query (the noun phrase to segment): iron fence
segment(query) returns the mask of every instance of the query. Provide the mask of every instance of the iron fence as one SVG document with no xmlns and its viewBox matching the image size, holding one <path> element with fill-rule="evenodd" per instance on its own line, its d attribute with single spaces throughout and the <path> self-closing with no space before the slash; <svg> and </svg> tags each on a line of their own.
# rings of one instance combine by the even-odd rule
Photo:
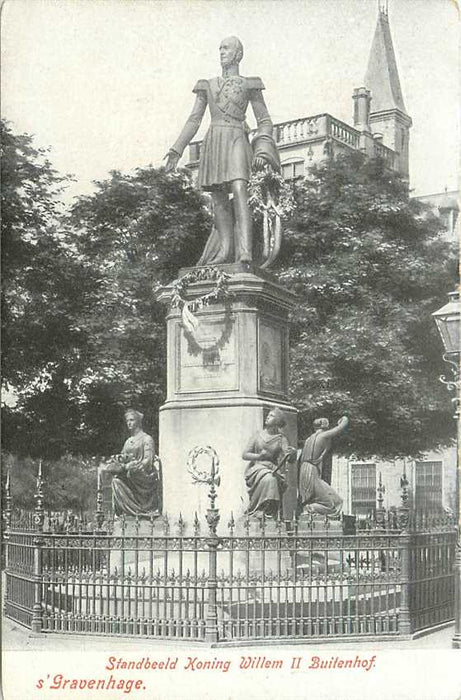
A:
<svg viewBox="0 0 461 700">
<path fill-rule="evenodd" d="M 36 631 L 73 632 L 152 636 L 213 641 L 252 639 L 403 635 L 453 619 L 453 567 L 456 533 L 450 525 L 438 526 L 437 530 L 420 533 L 374 530 L 352 535 L 317 530 L 319 523 L 301 533 L 296 522 L 282 523 L 247 522 L 230 525 L 224 537 L 209 532 L 203 536 L 196 522 L 191 531 L 180 521 L 172 530 L 164 518 L 148 523 L 119 523 L 111 533 L 102 531 L 57 533 L 49 531 L 27 532 L 12 531 L 8 534 L 5 615 Z"/>
<path fill-rule="evenodd" d="M 457 536 L 456 530 L 445 531 L 435 531 L 412 532 L 410 546 L 410 561 L 409 602 L 411 613 L 412 631 L 416 632 L 445 622 L 454 618 L 454 565 Z"/>
<path fill-rule="evenodd" d="M 375 638 L 404 636 L 454 619 L 454 560 L 457 530 L 446 513 L 420 514 L 409 511 L 405 491 L 402 507 L 394 512 L 385 512 L 379 499 L 375 518 L 368 518 L 356 532 L 337 523 L 312 516 L 286 521 L 245 518 L 220 525 L 215 489 L 205 523 L 177 521 L 171 524 L 167 516 L 153 517 L 149 521 L 125 519 L 109 522 L 103 513 L 101 497 L 92 523 L 83 518 L 48 516 L 43 509 L 39 477 L 35 510 L 31 519 L 14 522 L 10 508 L 6 510 L 6 541 L 7 545 L 5 615 L 36 632 L 54 632 L 149 636 L 228 644 L 240 640 Z"/>
</svg>

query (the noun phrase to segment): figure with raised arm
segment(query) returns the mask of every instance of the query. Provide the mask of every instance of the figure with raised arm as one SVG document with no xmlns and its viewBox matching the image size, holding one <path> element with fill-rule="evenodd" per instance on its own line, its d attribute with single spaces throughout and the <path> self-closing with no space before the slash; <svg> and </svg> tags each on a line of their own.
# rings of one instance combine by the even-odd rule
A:
<svg viewBox="0 0 461 700">
<path fill-rule="evenodd" d="M 125 413 L 126 424 L 131 436 L 125 441 L 121 454 L 113 456 L 107 463 L 100 466 L 100 471 L 112 473 L 112 499 L 115 515 L 119 516 L 123 514 L 128 516 L 149 517 L 158 512 L 158 477 L 154 462 L 155 453 L 154 448 L 154 442 L 151 436 L 145 433 L 142 429 L 143 414 L 133 409 L 128 409 Z"/>
<path fill-rule="evenodd" d="M 245 480 L 248 492 L 249 500 L 247 515 L 263 514 L 269 517 L 277 518 L 280 511 L 282 495 L 286 488 L 286 484 L 283 471 L 286 462 L 295 457 L 296 449 L 290 446 L 287 439 L 281 431 L 285 424 L 285 418 L 283 412 L 277 408 L 273 408 L 267 416 L 264 429 L 254 434 L 247 445 L 242 455 L 242 459 L 250 462 L 245 471 Z"/>
<path fill-rule="evenodd" d="M 345 431 L 349 422 L 347 417 L 343 416 L 334 428 L 329 429 L 329 422 L 327 418 L 319 418 L 314 421 L 314 432 L 305 442 L 300 458 L 299 481 L 299 502 L 300 508 L 304 513 L 309 512 L 334 517 L 339 517 L 342 507 L 343 500 L 330 485 L 322 479 L 322 468 L 327 456 L 331 449 L 333 438 Z"/>
<path fill-rule="evenodd" d="M 196 134 L 208 105 L 211 118 L 210 126 L 201 147 L 198 175 L 198 186 L 212 194 L 214 226 L 198 265 L 238 262 L 249 262 L 253 260 L 252 221 L 248 200 L 248 184 L 252 168 L 261 168 L 267 164 L 276 170 L 280 170 L 280 161 L 272 134 L 273 126 L 262 93 L 264 86 L 259 77 L 244 77 L 239 74 L 239 64 L 243 55 L 243 46 L 238 38 L 231 36 L 222 41 L 219 50 L 223 75 L 208 80 L 200 79 L 192 90 L 196 96 L 194 107 L 180 135 L 168 152 L 166 170 L 170 171 L 175 168 L 185 148 Z M 250 145 L 248 137 L 249 128 L 245 121 L 247 106 L 251 103 L 257 124 L 257 132 Z"/>
</svg>

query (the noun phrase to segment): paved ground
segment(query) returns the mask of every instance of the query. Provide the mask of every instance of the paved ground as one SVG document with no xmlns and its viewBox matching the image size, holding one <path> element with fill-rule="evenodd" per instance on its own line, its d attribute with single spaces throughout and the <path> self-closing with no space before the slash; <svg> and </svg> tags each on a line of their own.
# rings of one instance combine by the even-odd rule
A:
<svg viewBox="0 0 461 700">
<path fill-rule="evenodd" d="M 43 651 L 64 651 L 68 650 L 91 651 L 106 651 L 108 636 L 73 635 L 65 634 L 51 634 L 31 635 L 29 630 L 8 619 L 2 618 L 2 647 L 4 651 L 38 650 Z M 354 648 L 393 649 L 450 649 L 454 629 L 452 625 L 409 641 L 396 640 L 378 642 L 365 640 L 359 642 L 355 641 L 350 643 Z M 183 647 L 186 642 L 178 642 L 167 640 L 119 637 L 111 637 L 110 645 L 112 649 L 136 650 L 136 646 L 141 645 L 146 649 L 146 641 L 152 649 L 159 648 Z M 328 644 L 323 644 L 315 641 L 315 649 L 336 647 L 340 645 L 346 647 L 350 642 L 332 642 Z M 287 651 L 291 649 L 299 651 L 299 645 L 292 645 L 288 644 L 283 646 Z M 186 646 L 189 648 L 193 645 L 188 641 Z M 276 646 L 282 646 L 279 639 Z M 204 648 L 202 643 L 199 648 Z M 238 648 L 244 650 L 244 646 Z M 261 646 L 268 646 L 262 643 Z"/>
</svg>

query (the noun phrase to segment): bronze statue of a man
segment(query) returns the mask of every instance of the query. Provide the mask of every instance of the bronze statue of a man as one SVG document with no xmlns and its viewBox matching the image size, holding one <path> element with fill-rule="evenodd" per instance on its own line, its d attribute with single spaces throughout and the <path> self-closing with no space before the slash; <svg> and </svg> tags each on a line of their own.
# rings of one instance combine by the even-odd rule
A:
<svg viewBox="0 0 461 700">
<path fill-rule="evenodd" d="M 198 186 L 211 193 L 214 213 L 214 226 L 198 265 L 232 262 L 249 262 L 253 260 L 252 241 L 252 221 L 248 201 L 248 184 L 252 167 L 259 168 L 267 164 L 276 170 L 280 170 L 280 161 L 272 135 L 273 127 L 262 93 L 264 86 L 259 77 L 244 77 L 239 74 L 239 64 L 243 55 L 243 46 L 238 38 L 230 37 L 221 42 L 219 51 L 223 76 L 197 82 L 193 90 L 196 95 L 194 107 L 179 137 L 167 154 L 166 171 L 174 170 L 185 148 L 196 134 L 208 104 L 211 118 L 210 127 L 202 143 L 198 175 Z M 257 123 L 257 132 L 250 145 L 248 137 L 249 128 L 245 121 L 246 111 L 250 101 Z M 230 194 L 234 197 L 231 203 Z"/>
<path fill-rule="evenodd" d="M 314 432 L 305 442 L 300 458 L 299 481 L 299 501 L 302 512 L 309 512 L 334 517 L 339 516 L 342 508 L 342 499 L 336 492 L 322 477 L 322 471 L 323 463 L 331 448 L 333 438 L 345 430 L 349 422 L 347 417 L 343 416 L 334 428 L 329 429 L 329 422 L 327 418 L 319 418 L 314 421 Z"/>
</svg>

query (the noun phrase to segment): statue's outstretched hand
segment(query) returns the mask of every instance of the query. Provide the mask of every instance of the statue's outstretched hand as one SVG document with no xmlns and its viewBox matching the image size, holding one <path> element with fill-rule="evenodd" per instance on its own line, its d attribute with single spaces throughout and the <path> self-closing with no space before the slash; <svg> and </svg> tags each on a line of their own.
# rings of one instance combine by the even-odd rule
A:
<svg viewBox="0 0 461 700">
<path fill-rule="evenodd" d="M 165 168 L 166 172 L 170 172 L 176 169 L 180 156 L 176 151 L 171 150 L 165 155 L 164 160 L 167 159 L 167 162 Z"/>
</svg>

